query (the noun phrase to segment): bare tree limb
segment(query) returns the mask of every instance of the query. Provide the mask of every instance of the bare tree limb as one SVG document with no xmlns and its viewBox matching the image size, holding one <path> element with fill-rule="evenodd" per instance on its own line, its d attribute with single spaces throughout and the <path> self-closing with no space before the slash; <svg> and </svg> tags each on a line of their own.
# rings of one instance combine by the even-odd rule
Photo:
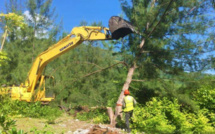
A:
<svg viewBox="0 0 215 134">
<path fill-rule="evenodd" d="M 88 77 L 89 76 L 103 71 L 113 67 L 119 64 L 121 64 L 125 65 L 125 62 L 119 62 L 117 63 L 112 65 L 108 67 L 104 68 L 101 69 L 90 73 L 83 76 L 82 75 L 82 79 L 84 77 Z"/>
<path fill-rule="evenodd" d="M 143 50 L 142 49 L 145 43 L 145 39 L 143 38 L 139 46 L 141 50 L 142 53 Z"/>
<path fill-rule="evenodd" d="M 151 53 L 153 51 L 141 51 L 141 53 Z"/>
<path fill-rule="evenodd" d="M 101 69 L 101 68 L 103 68 L 98 65 L 94 63 L 90 62 L 86 62 L 74 61 L 74 63 L 79 64 L 90 64 L 95 66 Z"/>
<path fill-rule="evenodd" d="M 94 63 L 89 62 L 85 62 L 75 61 L 71 63 L 80 64 L 91 64 L 101 69 L 101 68 L 103 68 L 98 65 Z M 58 66 L 55 70 L 54 68 L 54 71 L 52 71 L 51 75 L 55 73 L 60 67 L 61 69 L 61 65 L 59 68 Z"/>
<path fill-rule="evenodd" d="M 137 82 L 145 82 L 147 80 L 144 80 L 132 79 L 132 81 Z"/>
</svg>

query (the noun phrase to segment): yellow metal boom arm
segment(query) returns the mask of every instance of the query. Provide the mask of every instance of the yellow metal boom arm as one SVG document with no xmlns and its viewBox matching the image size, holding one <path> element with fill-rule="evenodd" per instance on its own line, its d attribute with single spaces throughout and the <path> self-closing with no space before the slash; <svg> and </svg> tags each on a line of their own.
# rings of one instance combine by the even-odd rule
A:
<svg viewBox="0 0 215 134">
<path fill-rule="evenodd" d="M 50 47 L 45 51 L 38 55 L 33 64 L 29 72 L 28 77 L 23 87 L 25 87 L 28 89 L 26 91 L 22 91 L 22 96 L 18 97 L 22 100 L 28 101 L 28 102 L 32 100 L 32 96 L 34 93 L 37 82 L 38 84 L 39 79 L 44 79 L 43 77 L 41 78 L 44 69 L 47 64 L 61 55 L 81 44 L 84 41 L 103 40 L 107 40 L 111 39 L 111 35 L 109 33 L 109 29 L 104 27 L 95 27 L 87 26 L 84 26 L 80 27 L 75 27 L 71 32 L 71 33 L 57 43 Z M 39 99 L 43 96 L 44 98 L 44 95 L 39 95 L 42 96 L 37 99 Z M 14 99 L 17 99 L 15 94 L 14 98 L 15 97 Z M 36 101 L 40 101 L 41 100 L 36 100 Z M 12 98 L 13 99 L 13 95 Z"/>
<path fill-rule="evenodd" d="M 61 55 L 81 44 L 84 41 L 105 40 L 110 40 L 122 38 L 131 33 L 134 33 L 135 31 L 134 27 L 128 22 L 117 16 L 114 16 L 110 18 L 109 23 L 110 33 L 108 28 L 104 27 L 93 26 L 89 26 L 75 27 L 71 32 L 71 33 L 57 43 L 50 47 L 48 49 L 37 56 L 29 72 L 28 77 L 24 84 L 22 84 L 18 87 L 14 86 L 9 88 L 11 89 L 12 90 L 7 90 L 8 88 L 2 89 L 0 90 L 0 94 L 3 94 L 10 93 L 11 95 L 12 100 L 17 100 L 30 102 L 31 101 L 37 101 L 48 102 L 55 98 L 52 97 L 48 99 L 45 95 L 45 76 L 43 75 L 43 71 L 45 67 L 47 64 Z M 35 90 L 37 87 L 38 91 L 36 93 Z M 110 34 L 111 31 L 111 36 Z M 43 90 L 42 88 L 43 85 Z"/>
</svg>

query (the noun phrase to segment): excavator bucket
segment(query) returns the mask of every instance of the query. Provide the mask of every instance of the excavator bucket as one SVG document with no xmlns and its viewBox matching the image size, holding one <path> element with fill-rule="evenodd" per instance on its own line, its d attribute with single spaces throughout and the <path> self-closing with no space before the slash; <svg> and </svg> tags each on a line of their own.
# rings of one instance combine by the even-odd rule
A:
<svg viewBox="0 0 215 134">
<path fill-rule="evenodd" d="M 122 38 L 131 33 L 132 33 L 136 32 L 134 28 L 135 27 L 131 25 L 131 23 L 117 16 L 112 16 L 109 21 L 109 29 L 112 35 L 112 39 L 117 39 Z"/>
</svg>

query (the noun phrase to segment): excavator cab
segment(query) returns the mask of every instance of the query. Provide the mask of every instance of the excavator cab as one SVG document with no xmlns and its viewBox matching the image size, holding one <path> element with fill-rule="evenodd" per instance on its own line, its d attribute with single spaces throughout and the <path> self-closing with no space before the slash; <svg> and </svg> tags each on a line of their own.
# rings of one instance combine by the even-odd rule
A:
<svg viewBox="0 0 215 134">
<path fill-rule="evenodd" d="M 109 20 L 109 29 L 112 35 L 112 39 L 117 39 L 122 38 L 129 34 L 133 33 L 137 33 L 136 32 L 134 28 L 131 23 L 125 20 L 120 17 L 116 16 L 112 16 Z"/>
</svg>

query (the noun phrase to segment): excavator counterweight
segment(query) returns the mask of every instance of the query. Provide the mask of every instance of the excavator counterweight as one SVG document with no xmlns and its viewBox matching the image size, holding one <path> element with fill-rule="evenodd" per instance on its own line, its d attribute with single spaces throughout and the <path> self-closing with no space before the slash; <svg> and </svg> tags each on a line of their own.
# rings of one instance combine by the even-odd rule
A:
<svg viewBox="0 0 215 134">
<path fill-rule="evenodd" d="M 117 39 L 122 38 L 131 33 L 135 33 L 136 32 L 134 28 L 131 23 L 125 20 L 120 17 L 116 16 L 112 16 L 109 21 L 109 29 L 112 35 L 112 39 Z"/>
</svg>

